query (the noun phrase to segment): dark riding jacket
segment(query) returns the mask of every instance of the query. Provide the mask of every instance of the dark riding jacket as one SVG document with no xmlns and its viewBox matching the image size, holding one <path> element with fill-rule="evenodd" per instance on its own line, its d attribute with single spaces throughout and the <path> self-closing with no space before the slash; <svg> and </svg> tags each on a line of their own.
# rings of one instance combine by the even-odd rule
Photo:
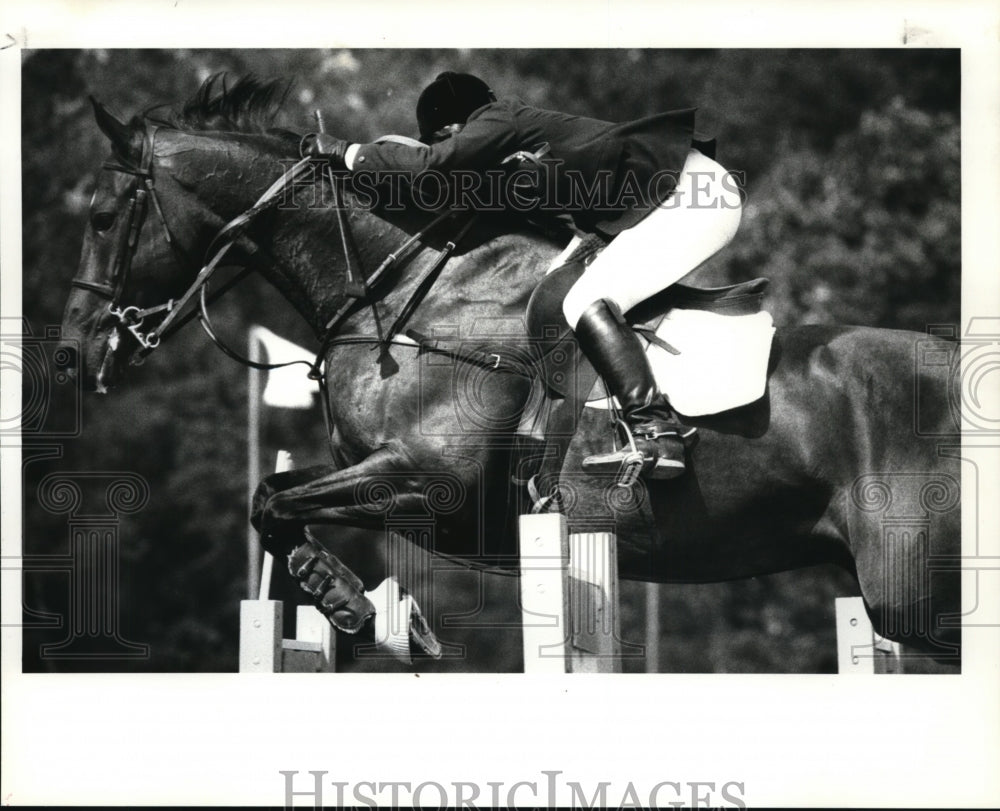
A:
<svg viewBox="0 0 1000 811">
<path fill-rule="evenodd" d="M 543 160 L 549 196 L 543 196 L 543 204 L 571 215 L 578 228 L 612 236 L 632 226 L 671 194 L 692 145 L 712 156 L 715 142 L 695 134 L 695 109 L 682 109 L 624 123 L 616 123 L 531 107 L 516 100 L 500 100 L 473 111 L 463 129 L 440 143 L 421 147 L 391 142 L 360 145 L 353 164 L 353 171 L 421 173 L 435 171 L 446 174 L 459 170 L 485 171 L 499 168 L 503 159 L 517 151 L 535 152 L 547 144 L 550 150 Z"/>
</svg>

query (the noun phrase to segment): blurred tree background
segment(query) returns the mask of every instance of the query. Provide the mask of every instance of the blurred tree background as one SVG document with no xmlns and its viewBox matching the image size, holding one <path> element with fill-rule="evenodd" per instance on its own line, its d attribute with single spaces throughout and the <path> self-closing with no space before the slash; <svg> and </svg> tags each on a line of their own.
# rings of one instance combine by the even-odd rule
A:
<svg viewBox="0 0 1000 811">
<path fill-rule="evenodd" d="M 415 135 L 413 112 L 420 89 L 444 68 L 474 72 L 486 78 L 500 95 L 515 95 L 532 104 L 619 121 L 683 106 L 700 107 L 700 127 L 717 133 L 722 164 L 744 174 L 748 199 L 737 239 L 707 266 L 701 279 L 714 284 L 765 275 L 773 281 L 768 306 L 778 323 L 849 323 L 923 331 L 931 324 L 958 324 L 960 301 L 960 67 L 958 50 L 461 50 L 56 50 L 25 52 L 22 71 L 23 329 L 37 339 L 58 323 L 76 266 L 95 175 L 108 149 L 92 118 L 89 93 L 126 116 L 161 102 L 181 103 L 216 71 L 292 81 L 279 123 L 297 131 L 312 130 L 312 111 L 320 107 L 330 130 L 356 141 L 391 132 Z M 65 573 L 25 573 L 25 670 L 235 671 L 239 600 L 245 596 L 246 370 L 222 357 L 196 328 L 187 329 L 110 395 L 83 397 L 80 436 L 60 441 L 59 457 L 29 447 L 24 454 L 24 526 L 26 555 L 66 554 L 67 518 L 42 509 L 37 497 L 40 480 L 53 471 L 133 471 L 146 479 L 152 495 L 146 508 L 121 518 L 121 592 L 118 607 L 122 637 L 151 646 L 148 659 L 89 662 L 41 657 L 39 646 L 63 640 L 67 630 L 41 627 L 45 613 L 64 614 L 69 592 Z M 661 670 L 699 672 L 833 672 L 836 668 L 833 597 L 857 592 L 845 573 L 823 567 L 725 584 L 660 587 Z M 421 669 L 507 671 L 522 669 L 515 578 L 448 570 L 437 575 L 431 608 L 435 627 L 457 656 Z M 314 346 L 306 327 L 273 290 L 251 279 L 215 307 L 220 328 L 237 345 L 251 324 L 259 323 L 304 346 Z M 290 448 L 301 466 L 326 461 L 325 439 L 319 412 L 269 412 L 265 429 L 265 471 L 278 447 Z M 382 538 L 343 532 L 329 543 L 373 586 L 382 578 Z M 642 642 L 645 592 L 639 584 L 624 585 L 623 624 L 627 641 Z M 69 387 L 52 384 L 47 420 L 71 422 L 78 403 Z M 475 611 L 484 629 L 456 628 L 444 622 L 445 615 Z M 348 665 L 379 670 L 380 663 Z M 641 658 L 626 669 L 643 670 Z"/>
</svg>

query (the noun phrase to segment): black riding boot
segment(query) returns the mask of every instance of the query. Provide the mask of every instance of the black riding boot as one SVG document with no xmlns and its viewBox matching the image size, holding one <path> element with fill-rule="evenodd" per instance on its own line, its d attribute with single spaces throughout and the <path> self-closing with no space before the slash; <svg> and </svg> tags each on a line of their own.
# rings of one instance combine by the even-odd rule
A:
<svg viewBox="0 0 1000 811">
<path fill-rule="evenodd" d="M 616 304 L 607 300 L 598 300 L 582 314 L 575 331 L 578 342 L 597 372 L 602 376 L 610 392 L 618 399 L 629 435 L 620 451 L 587 457 L 582 464 L 586 470 L 618 472 L 618 483 L 624 486 L 632 485 L 640 474 L 659 479 L 675 478 L 685 472 L 685 450 L 694 444 L 696 429 L 682 425 L 663 394 L 658 389 L 645 353 L 637 336 L 625 320 Z"/>
</svg>

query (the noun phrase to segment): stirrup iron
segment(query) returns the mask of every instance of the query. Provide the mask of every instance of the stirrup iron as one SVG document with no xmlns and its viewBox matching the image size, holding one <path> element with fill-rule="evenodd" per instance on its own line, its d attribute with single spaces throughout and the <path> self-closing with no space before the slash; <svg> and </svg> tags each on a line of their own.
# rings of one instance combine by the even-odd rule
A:
<svg viewBox="0 0 1000 811">
<path fill-rule="evenodd" d="M 588 456 L 583 461 L 583 469 L 598 468 L 603 468 L 617 462 L 619 466 L 615 476 L 615 484 L 620 487 L 627 488 L 634 485 L 652 460 L 644 455 L 637 447 L 633 433 L 627 423 L 622 419 L 616 419 L 617 426 L 621 428 L 628 443 L 628 448 L 617 449 L 611 453 Z"/>
</svg>

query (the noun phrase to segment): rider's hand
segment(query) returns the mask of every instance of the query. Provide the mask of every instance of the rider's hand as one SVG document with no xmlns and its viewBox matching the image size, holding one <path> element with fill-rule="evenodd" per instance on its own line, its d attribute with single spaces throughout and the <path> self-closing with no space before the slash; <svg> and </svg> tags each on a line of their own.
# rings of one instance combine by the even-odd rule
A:
<svg viewBox="0 0 1000 811">
<path fill-rule="evenodd" d="M 346 168 L 345 157 L 349 142 L 345 140 L 336 138 L 326 133 L 318 133 L 305 136 L 303 140 L 303 155 L 327 160 L 333 168 L 338 169 Z"/>
</svg>

